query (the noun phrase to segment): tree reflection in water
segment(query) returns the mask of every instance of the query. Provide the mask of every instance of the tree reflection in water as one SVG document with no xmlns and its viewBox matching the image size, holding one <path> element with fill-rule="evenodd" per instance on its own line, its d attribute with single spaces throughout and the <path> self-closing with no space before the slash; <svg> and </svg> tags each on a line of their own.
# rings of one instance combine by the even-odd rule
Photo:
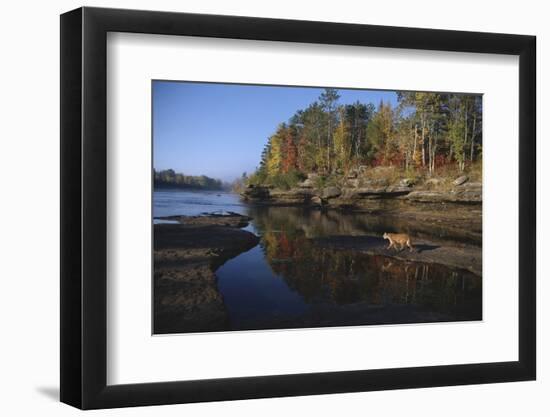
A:
<svg viewBox="0 0 550 417">
<path fill-rule="evenodd" d="M 365 216 L 349 215 L 333 212 L 326 213 L 302 209 L 268 207 L 251 209 L 254 231 L 261 236 L 261 251 L 253 250 L 229 261 L 217 271 L 219 288 L 223 296 L 232 329 L 254 329 L 315 327 L 353 325 L 477 320 L 481 319 L 481 278 L 467 271 L 448 268 L 442 265 L 403 261 L 383 256 L 369 255 L 353 250 L 332 249 L 318 245 L 315 239 L 320 237 L 366 235 L 387 227 L 382 219 L 370 219 Z"/>
</svg>

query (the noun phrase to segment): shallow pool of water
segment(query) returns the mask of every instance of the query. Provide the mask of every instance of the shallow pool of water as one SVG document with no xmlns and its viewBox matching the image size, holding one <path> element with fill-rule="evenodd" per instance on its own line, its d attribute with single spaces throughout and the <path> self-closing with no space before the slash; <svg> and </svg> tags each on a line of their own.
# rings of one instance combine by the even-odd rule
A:
<svg viewBox="0 0 550 417">
<path fill-rule="evenodd" d="M 228 330 L 290 328 L 482 320 L 482 278 L 467 271 L 449 268 L 441 265 L 402 261 L 387 256 L 369 255 L 350 248 L 342 249 L 319 244 L 320 239 L 330 243 L 333 237 L 357 236 L 364 240 L 373 239 L 373 244 L 380 245 L 382 233 L 392 227 L 394 220 L 372 215 L 292 207 L 249 206 L 241 202 L 236 194 L 211 192 L 161 191 L 154 194 L 154 217 L 234 212 L 250 216 L 253 220 L 245 229 L 259 236 L 261 241 L 257 246 L 227 261 L 216 269 L 217 283 L 227 315 Z"/>
</svg>

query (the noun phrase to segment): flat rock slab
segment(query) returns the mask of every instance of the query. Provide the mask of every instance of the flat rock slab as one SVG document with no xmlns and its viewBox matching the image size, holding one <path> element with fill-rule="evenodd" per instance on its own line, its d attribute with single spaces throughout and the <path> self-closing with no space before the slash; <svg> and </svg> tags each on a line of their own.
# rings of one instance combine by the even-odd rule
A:
<svg viewBox="0 0 550 417">
<path fill-rule="evenodd" d="M 227 214 L 209 214 L 198 216 L 191 216 L 179 215 L 159 217 L 154 218 L 158 220 L 169 221 L 174 221 L 189 226 L 224 226 L 240 228 L 245 227 L 249 224 L 251 218 L 247 216 L 231 212 Z"/>
<path fill-rule="evenodd" d="M 393 248 L 387 250 L 388 241 L 380 237 L 368 236 L 336 236 L 330 237 L 314 239 L 316 243 L 322 247 L 333 249 L 350 250 L 355 250 L 366 254 L 390 257 L 401 260 L 417 262 L 438 264 L 453 268 L 468 270 L 478 276 L 482 276 L 482 251 L 481 247 L 467 245 L 453 246 L 446 244 L 427 241 L 413 241 L 414 250 L 412 252 L 407 249 L 397 250 Z"/>
<path fill-rule="evenodd" d="M 180 219 L 182 223 L 172 224 L 155 224 L 154 230 L 154 334 L 228 330 L 229 326 L 229 318 L 221 295 L 217 287 L 217 279 L 214 271 L 228 260 L 258 245 L 259 238 L 254 234 L 239 228 L 244 216 L 202 216 L 196 217 L 172 216 L 171 220 Z M 245 226 L 250 218 L 246 218 Z"/>
<path fill-rule="evenodd" d="M 398 201 L 404 199 L 411 203 L 417 203 L 421 205 L 427 203 L 452 203 L 468 205 L 482 205 L 482 187 L 480 183 L 465 183 L 446 191 L 419 189 L 415 189 L 410 185 L 400 183 L 392 186 L 384 185 L 372 182 L 372 184 L 352 186 L 349 183 L 347 187 L 340 188 L 336 187 L 327 187 L 321 190 L 309 187 L 293 188 L 288 190 L 256 188 L 245 191 L 242 195 L 245 200 L 261 204 L 278 205 L 317 205 L 312 199 L 316 197 L 321 198 L 329 206 L 337 207 L 343 205 L 360 209 L 364 202 L 374 199 L 393 200 Z"/>
<path fill-rule="evenodd" d="M 154 226 L 154 244 L 155 260 L 177 258 L 181 256 L 185 257 L 185 251 L 189 249 L 197 250 L 200 249 L 208 249 L 214 254 L 220 254 L 224 252 L 231 252 L 242 248 L 253 247 L 259 242 L 259 238 L 251 232 L 245 231 L 235 227 L 215 225 L 200 226 L 196 225 L 176 224 L 159 224 Z"/>
<path fill-rule="evenodd" d="M 412 191 L 405 197 L 410 201 L 424 203 L 422 202 L 431 203 L 445 202 L 454 203 L 465 203 L 478 204 L 482 202 L 482 188 L 475 188 L 463 187 L 448 192 L 436 191 Z"/>
</svg>

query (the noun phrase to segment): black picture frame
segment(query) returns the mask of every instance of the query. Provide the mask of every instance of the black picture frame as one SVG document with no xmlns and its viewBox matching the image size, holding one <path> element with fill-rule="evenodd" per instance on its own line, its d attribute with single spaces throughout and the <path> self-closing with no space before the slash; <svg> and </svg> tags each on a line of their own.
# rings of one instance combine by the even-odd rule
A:
<svg viewBox="0 0 550 417">
<path fill-rule="evenodd" d="M 536 166 L 536 38 L 532 36 L 288 20 L 83 7 L 61 15 L 61 339 L 61 401 L 81 409 L 89 409 L 335 393 L 533 380 L 536 376 Z M 106 301 L 107 181 L 106 41 L 108 32 L 121 32 L 329 44 L 515 55 L 519 56 L 519 311 L 519 361 L 504 362 L 282 375 L 119 385 L 107 385 Z"/>
</svg>

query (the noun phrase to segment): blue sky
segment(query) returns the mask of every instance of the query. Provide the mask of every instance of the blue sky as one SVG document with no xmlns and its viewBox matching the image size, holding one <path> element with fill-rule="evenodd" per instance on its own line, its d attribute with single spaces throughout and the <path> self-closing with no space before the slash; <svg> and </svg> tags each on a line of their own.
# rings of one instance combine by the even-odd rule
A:
<svg viewBox="0 0 550 417">
<path fill-rule="evenodd" d="M 318 98 L 323 88 L 282 87 L 230 84 L 216 84 L 189 82 L 153 81 L 153 134 L 154 166 L 155 170 L 171 169 L 189 175 L 204 175 L 230 182 L 244 172 L 252 173 L 258 165 L 262 149 L 279 124 L 287 121 L 298 109 L 304 109 Z M 338 89 L 341 105 L 358 101 L 365 103 L 371 102 L 377 106 L 381 100 L 396 105 L 397 100 L 395 92 L 373 90 L 354 90 Z"/>
</svg>

